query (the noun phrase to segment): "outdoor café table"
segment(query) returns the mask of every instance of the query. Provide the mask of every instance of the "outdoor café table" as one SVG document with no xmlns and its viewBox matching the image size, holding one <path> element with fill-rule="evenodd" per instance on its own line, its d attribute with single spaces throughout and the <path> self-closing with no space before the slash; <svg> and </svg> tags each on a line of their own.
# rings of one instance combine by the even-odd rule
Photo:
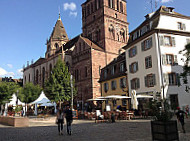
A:
<svg viewBox="0 0 190 141">
<path fill-rule="evenodd" d="M 131 116 L 135 115 L 134 114 L 129 112 L 128 114 L 127 112 L 127 117 L 128 115 L 130 121 L 131 117 Z"/>
</svg>

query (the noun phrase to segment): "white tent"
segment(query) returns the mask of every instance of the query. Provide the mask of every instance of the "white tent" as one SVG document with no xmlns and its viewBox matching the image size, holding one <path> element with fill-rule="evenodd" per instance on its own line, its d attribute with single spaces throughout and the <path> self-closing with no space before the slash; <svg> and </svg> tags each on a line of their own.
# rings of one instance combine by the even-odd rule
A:
<svg viewBox="0 0 190 141">
<path fill-rule="evenodd" d="M 29 105 L 36 104 L 41 104 L 49 102 L 51 102 L 46 96 L 43 91 L 42 92 L 38 98 L 34 101 L 28 104 L 31 104 Z"/>
<path fill-rule="evenodd" d="M 40 104 L 42 105 L 40 106 L 50 106 L 50 105 L 55 107 L 55 113 L 56 111 L 56 103 L 51 103 L 51 102 L 46 96 L 43 91 L 42 92 L 38 98 L 34 101 L 30 103 L 30 105 L 35 104 L 35 110 L 34 114 L 37 115 L 37 105 Z"/>
<path fill-rule="evenodd" d="M 105 97 L 107 99 L 128 99 L 132 97 L 118 95 L 110 95 Z"/>
<path fill-rule="evenodd" d="M 26 104 L 22 102 L 17 98 L 16 94 L 13 94 L 11 100 L 10 98 L 10 103 L 9 101 L 8 106 L 12 105 L 13 106 L 20 105 L 24 106 Z M 18 102 L 16 105 L 17 100 Z"/>
</svg>

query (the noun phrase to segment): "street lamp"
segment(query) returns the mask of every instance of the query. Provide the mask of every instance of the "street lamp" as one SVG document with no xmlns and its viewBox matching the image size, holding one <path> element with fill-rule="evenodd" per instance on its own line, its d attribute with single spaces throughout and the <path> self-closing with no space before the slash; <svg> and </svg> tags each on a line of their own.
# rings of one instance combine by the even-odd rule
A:
<svg viewBox="0 0 190 141">
<path fill-rule="evenodd" d="M 70 76 L 71 86 L 71 108 L 73 111 L 73 86 L 72 79 L 72 75 Z"/>
</svg>

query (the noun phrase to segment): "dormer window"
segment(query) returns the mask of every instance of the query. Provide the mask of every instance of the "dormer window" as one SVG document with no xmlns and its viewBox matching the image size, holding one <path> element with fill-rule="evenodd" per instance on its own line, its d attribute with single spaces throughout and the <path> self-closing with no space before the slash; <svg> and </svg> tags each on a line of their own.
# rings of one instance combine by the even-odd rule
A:
<svg viewBox="0 0 190 141">
<path fill-rule="evenodd" d="M 184 23 L 179 22 L 177 23 L 178 27 L 178 30 L 186 30 L 186 27 Z"/>
</svg>

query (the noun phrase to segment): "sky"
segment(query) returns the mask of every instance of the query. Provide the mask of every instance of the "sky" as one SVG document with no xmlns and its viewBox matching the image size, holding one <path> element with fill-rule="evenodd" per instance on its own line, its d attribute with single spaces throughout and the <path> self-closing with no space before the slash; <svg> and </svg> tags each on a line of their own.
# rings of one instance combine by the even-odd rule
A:
<svg viewBox="0 0 190 141">
<path fill-rule="evenodd" d="M 46 39 L 50 37 L 52 31 L 58 18 L 59 10 L 60 12 L 62 21 L 68 35 L 70 39 L 82 33 L 82 19 L 81 4 L 87 0 L 0 0 L 0 77 L 5 77 L 22 78 L 22 71 L 23 65 L 27 65 L 28 60 L 30 64 L 33 59 L 34 62 L 41 57 L 45 57 L 46 45 Z M 151 9 L 150 0 L 127 0 L 127 19 L 129 23 L 129 32 L 133 30 L 145 20 L 144 16 L 149 13 L 158 9 L 161 5 L 170 6 L 174 7 L 176 12 L 183 14 L 190 17 L 190 8 L 189 10 L 190 0 L 157 0 L 157 9 L 155 6 L 155 1 Z"/>
</svg>

